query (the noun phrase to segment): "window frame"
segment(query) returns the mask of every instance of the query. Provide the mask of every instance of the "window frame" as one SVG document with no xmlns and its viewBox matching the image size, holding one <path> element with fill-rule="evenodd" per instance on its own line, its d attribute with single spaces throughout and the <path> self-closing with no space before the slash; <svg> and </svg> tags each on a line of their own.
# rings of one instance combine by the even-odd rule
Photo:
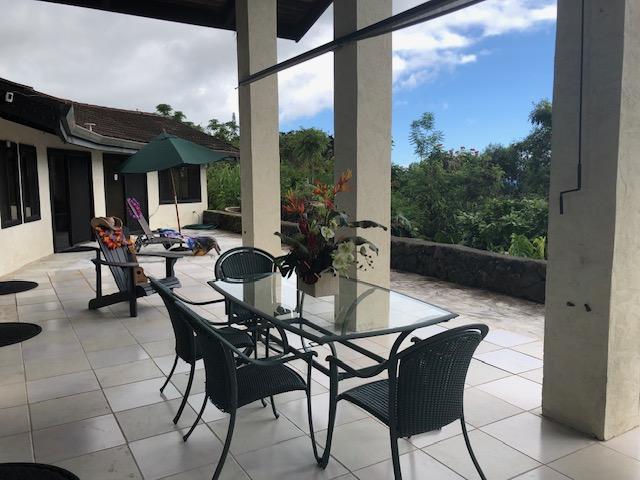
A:
<svg viewBox="0 0 640 480">
<path fill-rule="evenodd" d="M 179 204 L 200 203 L 202 202 L 202 165 L 183 165 L 185 166 L 163 170 L 158 172 L 158 196 L 160 205 L 167 205 L 174 204 L 173 189 L 171 185 L 171 171 L 173 171 L 175 175 L 179 175 L 180 170 L 185 170 L 193 172 L 197 172 L 197 196 L 182 197 L 180 196 L 181 192 L 177 191 L 177 201 Z M 163 188 L 167 183 L 169 190 L 165 192 Z M 167 178 L 161 178 L 166 175 L 170 176 Z M 187 183 L 189 183 L 189 179 L 187 179 Z"/>
<path fill-rule="evenodd" d="M 0 155 L 0 179 L 6 176 L 6 181 L 0 181 L 0 228 L 4 229 L 23 224 L 22 199 L 20 172 L 19 143 L 7 140 L 0 140 L 0 150 L 9 149 L 15 145 L 15 170 L 14 187 L 17 193 L 17 219 L 6 219 L 5 214 L 5 209 L 8 205 L 8 194 L 7 187 L 10 179 L 9 172 L 9 159 Z"/>
<path fill-rule="evenodd" d="M 37 149 L 35 146 L 27 144 L 18 144 L 18 152 L 20 176 L 22 211 L 23 222 L 28 223 L 41 220 L 41 208 L 39 182 L 39 175 Z M 31 198 L 35 203 L 35 207 L 31 205 L 32 214 L 27 216 L 26 210 L 27 206 L 25 200 L 25 192 L 33 190 Z M 23 173 L 27 170 L 26 165 L 27 160 L 33 161 L 33 171 L 31 175 L 27 176 Z M 23 154 L 23 149 L 29 150 L 34 155 L 31 157 Z M 27 182 L 31 182 L 31 185 L 27 186 Z M 37 213 L 32 213 L 35 209 Z"/>
</svg>

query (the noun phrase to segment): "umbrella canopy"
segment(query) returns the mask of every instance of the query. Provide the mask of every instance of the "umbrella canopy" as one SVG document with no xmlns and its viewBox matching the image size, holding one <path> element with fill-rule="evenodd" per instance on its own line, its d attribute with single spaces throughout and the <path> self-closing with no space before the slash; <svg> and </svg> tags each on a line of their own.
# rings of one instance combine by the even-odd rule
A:
<svg viewBox="0 0 640 480">
<path fill-rule="evenodd" d="M 163 170 L 186 165 L 205 165 L 223 159 L 235 157 L 234 153 L 215 151 L 181 138 L 174 135 L 163 133 L 155 138 L 126 161 L 120 169 L 120 173 L 143 173 Z"/>
</svg>

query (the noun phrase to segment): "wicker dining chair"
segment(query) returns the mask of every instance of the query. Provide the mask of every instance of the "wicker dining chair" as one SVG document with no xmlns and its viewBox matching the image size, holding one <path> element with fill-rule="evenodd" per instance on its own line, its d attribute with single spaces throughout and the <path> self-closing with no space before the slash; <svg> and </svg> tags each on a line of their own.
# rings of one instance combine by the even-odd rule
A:
<svg viewBox="0 0 640 480">
<path fill-rule="evenodd" d="M 197 343 L 193 341 L 194 331 L 182 312 L 175 307 L 175 299 L 179 297 L 182 301 L 189 302 L 173 293 L 165 285 L 150 277 L 150 283 L 162 299 L 168 311 L 175 338 L 175 359 L 170 372 L 159 392 L 163 392 L 173 375 L 179 358 L 191 366 L 188 381 L 181 404 L 173 420 L 174 424 L 177 423 L 185 407 L 193 383 L 196 362 L 203 357 Z M 226 322 L 207 322 L 211 325 L 220 326 L 219 330 L 234 346 L 245 349 L 245 353 L 252 353 L 254 346 L 253 339 L 246 331 L 229 326 Z"/>
<path fill-rule="evenodd" d="M 193 425 L 182 439 L 187 440 L 199 422 L 208 400 L 212 402 L 218 409 L 230 415 L 228 430 L 222 453 L 213 476 L 213 480 L 219 479 L 232 440 L 237 410 L 241 407 L 270 396 L 297 390 L 305 391 L 310 425 L 313 430 L 311 411 L 311 360 L 316 353 L 311 351 L 303 353 L 285 347 L 287 351 L 281 355 L 259 359 L 251 358 L 237 348 L 222 334 L 184 304 L 176 300 L 176 308 L 181 311 L 196 333 L 196 340 L 203 355 L 206 379 L 204 402 Z M 306 380 L 293 369 L 284 364 L 295 359 L 303 359 L 308 364 Z M 282 342 L 286 345 L 286 339 Z"/>
<path fill-rule="evenodd" d="M 257 275 L 275 272 L 275 258 L 269 253 L 261 249 L 252 247 L 236 247 L 226 251 L 218 257 L 214 267 L 214 271 L 216 279 L 241 279 L 251 275 Z M 235 322 L 250 321 L 256 318 L 255 314 L 232 303 L 227 301 L 226 304 L 226 311 L 230 318 Z"/>
<path fill-rule="evenodd" d="M 349 375 L 362 378 L 373 377 L 387 370 L 388 378 L 360 385 L 331 398 L 329 428 L 327 436 L 324 467 L 328 461 L 337 401 L 346 400 L 364 409 L 389 427 L 394 475 L 396 480 L 402 480 L 398 447 L 398 439 L 439 429 L 459 419 L 468 452 L 481 479 L 487 480 L 471 447 L 464 418 L 463 402 L 465 381 L 469 365 L 476 348 L 489 331 L 488 326 L 481 324 L 472 324 L 451 329 L 426 339 L 413 338 L 414 345 L 397 352 L 405 337 L 400 336 L 393 346 L 389 359 L 377 366 L 356 370 L 334 357 L 328 357 L 332 374 L 337 376 L 337 368 L 343 369 Z"/>
<path fill-rule="evenodd" d="M 219 256 L 214 266 L 214 272 L 216 279 L 242 279 L 248 276 L 272 273 L 276 271 L 275 257 L 268 252 L 259 248 L 242 246 L 227 250 Z M 254 343 L 254 356 L 258 358 L 258 343 L 262 335 L 265 339 L 266 355 L 269 356 L 270 345 L 269 341 L 270 337 L 269 325 L 261 320 L 258 315 L 227 300 L 225 304 L 225 310 L 231 323 L 244 324 L 252 331 Z M 278 417 L 275 401 L 271 398 L 271 404 L 274 415 Z"/>
</svg>

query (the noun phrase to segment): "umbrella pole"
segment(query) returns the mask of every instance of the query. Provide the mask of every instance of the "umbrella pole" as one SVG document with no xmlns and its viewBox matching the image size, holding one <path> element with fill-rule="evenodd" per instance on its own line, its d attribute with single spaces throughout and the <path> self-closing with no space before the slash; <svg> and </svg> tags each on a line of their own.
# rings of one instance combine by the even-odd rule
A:
<svg viewBox="0 0 640 480">
<path fill-rule="evenodd" d="M 172 167 L 170 170 L 170 174 L 172 185 L 173 190 L 174 202 L 179 233 L 181 234 L 181 228 L 179 215 L 178 204 L 176 189 L 174 175 L 174 170 Z"/>
</svg>

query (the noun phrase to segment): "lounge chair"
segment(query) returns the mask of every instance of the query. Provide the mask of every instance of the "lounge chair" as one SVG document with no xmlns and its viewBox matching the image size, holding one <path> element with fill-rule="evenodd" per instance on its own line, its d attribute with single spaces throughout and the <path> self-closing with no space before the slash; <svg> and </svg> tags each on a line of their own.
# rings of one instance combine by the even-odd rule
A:
<svg viewBox="0 0 640 480">
<path fill-rule="evenodd" d="M 128 208 L 129 215 L 137 221 L 142 229 L 143 233 L 137 236 L 134 246 L 136 252 L 139 252 L 143 246 L 158 244 L 162 244 L 168 251 L 172 246 L 182 244 L 182 240 L 177 238 L 173 238 L 161 236 L 159 233 L 152 231 L 147 221 L 142 214 L 138 202 L 132 197 L 126 199 Z"/>
</svg>

